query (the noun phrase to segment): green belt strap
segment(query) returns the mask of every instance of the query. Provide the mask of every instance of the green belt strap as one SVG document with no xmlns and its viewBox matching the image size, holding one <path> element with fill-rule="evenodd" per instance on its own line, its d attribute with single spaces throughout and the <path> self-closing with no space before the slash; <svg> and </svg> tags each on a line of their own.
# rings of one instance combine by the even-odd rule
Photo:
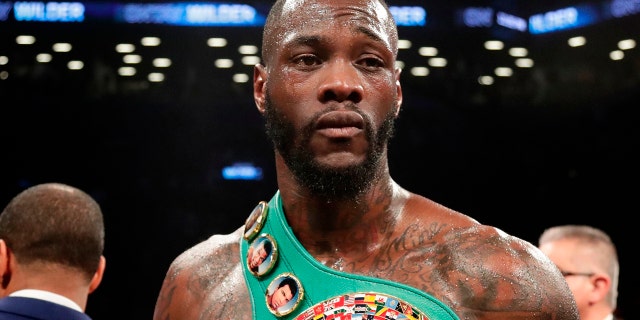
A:
<svg viewBox="0 0 640 320">
<path fill-rule="evenodd" d="M 384 312 L 396 313 L 395 318 L 391 315 L 388 319 L 428 319 L 432 320 L 459 319 L 451 309 L 427 293 L 409 286 L 383 279 L 341 272 L 325 266 L 312 257 L 298 241 L 287 223 L 283 211 L 279 190 L 264 208 L 265 219 L 261 222 L 262 226 L 254 233 L 263 239 L 267 236 L 275 244 L 275 249 L 272 253 L 271 267 L 267 273 L 257 276 L 249 270 L 247 262 L 247 253 L 251 244 L 256 238 L 241 239 L 241 257 L 245 280 L 251 295 L 253 319 L 265 320 L 270 319 L 302 320 L 333 319 L 329 314 L 355 314 L 350 319 L 385 319 Z M 273 280 L 283 276 L 297 278 L 299 289 L 289 306 L 276 310 L 269 310 L 266 301 L 266 295 Z"/>
</svg>

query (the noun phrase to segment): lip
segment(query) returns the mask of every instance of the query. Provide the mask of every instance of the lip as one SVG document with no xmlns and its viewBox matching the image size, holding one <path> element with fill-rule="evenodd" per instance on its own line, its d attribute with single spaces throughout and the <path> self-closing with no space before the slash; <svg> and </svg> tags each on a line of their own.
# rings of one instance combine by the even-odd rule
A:
<svg viewBox="0 0 640 320">
<path fill-rule="evenodd" d="M 365 123 L 363 117 L 359 114 L 357 112 L 345 110 L 338 111 L 331 111 L 321 116 L 316 123 L 316 131 L 329 138 L 347 138 L 352 137 L 362 132 Z"/>
</svg>

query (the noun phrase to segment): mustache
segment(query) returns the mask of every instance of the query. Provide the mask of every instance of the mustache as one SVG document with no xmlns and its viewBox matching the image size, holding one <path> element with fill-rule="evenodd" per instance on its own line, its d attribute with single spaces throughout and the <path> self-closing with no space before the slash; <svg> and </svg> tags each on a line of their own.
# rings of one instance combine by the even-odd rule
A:
<svg viewBox="0 0 640 320">
<path fill-rule="evenodd" d="M 346 103 L 333 103 L 319 111 L 314 114 L 305 125 L 301 129 L 302 133 L 306 135 L 311 133 L 315 128 L 318 121 L 324 115 L 334 111 L 343 110 L 352 111 L 358 114 L 364 119 L 365 127 L 371 129 L 372 119 L 352 102 L 348 102 Z"/>
</svg>

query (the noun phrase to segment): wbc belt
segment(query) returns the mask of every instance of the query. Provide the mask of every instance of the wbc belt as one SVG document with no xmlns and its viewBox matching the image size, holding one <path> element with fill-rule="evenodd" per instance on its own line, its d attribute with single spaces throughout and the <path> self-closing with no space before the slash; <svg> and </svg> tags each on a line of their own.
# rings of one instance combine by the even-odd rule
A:
<svg viewBox="0 0 640 320">
<path fill-rule="evenodd" d="M 246 220 L 244 237 L 240 242 L 240 251 L 245 280 L 251 296 L 253 319 L 265 320 L 270 319 L 302 320 L 357 319 L 368 320 L 399 319 L 438 320 L 459 319 L 451 309 L 431 295 L 410 286 L 383 279 L 347 273 L 332 269 L 320 263 L 303 248 L 288 225 L 284 216 L 279 190 L 268 203 L 263 201 L 257 205 Z M 279 302 L 274 302 L 270 297 L 274 294 Z"/>
</svg>

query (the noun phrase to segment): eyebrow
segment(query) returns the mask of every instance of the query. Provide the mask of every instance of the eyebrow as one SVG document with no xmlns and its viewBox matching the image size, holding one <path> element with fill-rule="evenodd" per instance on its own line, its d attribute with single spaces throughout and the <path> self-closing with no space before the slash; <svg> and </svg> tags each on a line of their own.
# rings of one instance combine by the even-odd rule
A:
<svg viewBox="0 0 640 320">
<path fill-rule="evenodd" d="M 313 35 L 307 36 L 308 35 L 304 35 L 294 38 L 289 44 L 298 45 L 308 45 L 312 46 L 321 43 L 324 37 L 324 36 Z M 366 36 L 370 39 L 380 43 L 387 44 L 383 39 L 370 29 L 362 26 L 357 26 L 355 30 Z"/>
<path fill-rule="evenodd" d="M 322 42 L 320 36 L 300 36 L 295 38 L 288 44 L 295 45 L 309 45 L 311 46 L 316 45 Z"/>
<path fill-rule="evenodd" d="M 378 42 L 385 43 L 381 37 L 380 37 L 370 29 L 362 26 L 359 26 L 355 29 L 359 32 Z"/>
</svg>

